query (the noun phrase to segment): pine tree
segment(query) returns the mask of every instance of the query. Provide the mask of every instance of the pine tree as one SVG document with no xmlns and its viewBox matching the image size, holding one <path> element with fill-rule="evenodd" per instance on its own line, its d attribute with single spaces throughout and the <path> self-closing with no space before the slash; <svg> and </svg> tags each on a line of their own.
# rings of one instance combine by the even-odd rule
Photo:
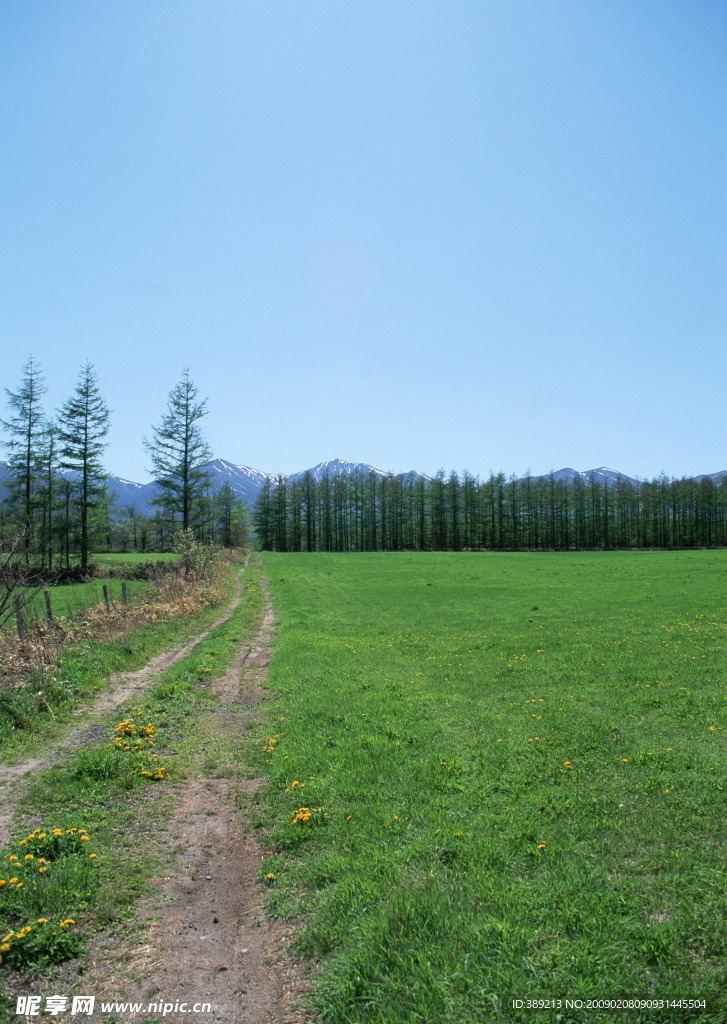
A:
<svg viewBox="0 0 727 1024">
<path fill-rule="evenodd" d="M 61 467 L 78 474 L 78 507 L 80 515 L 81 539 L 81 564 L 83 569 L 88 568 L 89 538 L 89 515 L 101 506 L 106 498 L 105 475 L 101 462 L 102 453 L 107 445 L 104 441 L 109 429 L 109 410 L 100 393 L 92 364 L 87 361 L 81 370 L 75 392 L 59 412 L 59 423 L 60 461 Z"/>
<path fill-rule="evenodd" d="M 209 475 L 205 468 L 212 458 L 212 451 L 202 434 L 199 422 L 207 413 L 205 400 L 197 402 L 198 390 L 190 378 L 189 369 L 185 368 L 181 379 L 169 393 L 167 409 L 159 425 L 153 427 L 153 437 L 150 442 L 145 436 L 144 444 L 151 458 L 155 480 L 160 493 L 153 503 L 170 513 L 174 519 L 181 520 L 180 526 L 184 531 L 197 526 Z"/>
<path fill-rule="evenodd" d="M 41 564 L 43 564 L 44 554 L 47 550 L 48 560 L 48 567 L 52 569 L 54 540 L 54 512 L 57 506 L 58 476 L 58 427 L 54 421 L 47 421 L 44 425 L 38 450 L 36 466 L 39 484 L 37 493 L 42 527 L 41 534 Z"/>
<path fill-rule="evenodd" d="M 34 526 L 34 472 L 37 460 L 39 440 L 43 431 L 43 416 L 41 400 L 47 389 L 39 366 L 32 356 L 23 369 L 24 375 L 19 390 L 15 392 L 5 389 L 12 415 L 8 421 L 1 421 L 10 434 L 10 440 L 4 443 L 9 453 L 9 465 L 11 481 L 10 498 L 18 502 L 22 519 L 26 565 L 30 564 L 31 539 Z"/>
</svg>

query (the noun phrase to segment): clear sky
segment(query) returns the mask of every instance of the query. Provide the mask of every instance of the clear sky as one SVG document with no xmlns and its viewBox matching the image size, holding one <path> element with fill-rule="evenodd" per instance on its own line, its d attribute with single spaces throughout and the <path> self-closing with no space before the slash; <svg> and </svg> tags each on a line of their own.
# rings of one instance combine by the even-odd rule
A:
<svg viewBox="0 0 727 1024">
<path fill-rule="evenodd" d="M 32 352 L 48 378 L 47 412 L 64 403 L 86 358 L 95 364 L 102 392 L 113 411 L 106 462 L 109 471 L 143 482 L 150 477 L 141 438 L 162 417 L 168 393 L 187 365 L 210 410 L 203 429 L 217 456 L 270 472 L 292 473 L 333 457 L 364 461 L 388 471 L 462 469 L 481 475 L 607 465 L 633 476 L 688 475 L 727 469 L 727 7 L 722 0 L 135 0 L 4 0 L 0 7 L 0 193 L 2 197 L 0 288 L 0 384 L 15 389 Z"/>
</svg>

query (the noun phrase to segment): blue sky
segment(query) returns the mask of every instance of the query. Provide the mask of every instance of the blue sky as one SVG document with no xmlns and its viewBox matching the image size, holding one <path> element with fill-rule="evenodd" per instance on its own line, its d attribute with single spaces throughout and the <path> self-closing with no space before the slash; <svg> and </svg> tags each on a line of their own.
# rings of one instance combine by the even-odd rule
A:
<svg viewBox="0 0 727 1024">
<path fill-rule="evenodd" d="M 107 469 L 137 481 L 150 477 L 141 438 L 162 417 L 168 393 L 187 365 L 209 407 L 203 429 L 217 456 L 272 472 L 295 472 L 328 458 L 360 459 L 390 471 L 467 469 L 480 475 L 608 465 L 632 476 L 697 474 L 727 468 L 724 419 L 727 360 L 727 8 L 721 0 L 440 0 L 264 0 L 108 0 L 5 0 L 0 9 L 0 188 L 3 196 L 0 268 L 0 384 L 15 389 L 31 352 L 46 372 L 48 412 L 64 403 L 86 358 L 93 362 L 112 414 Z"/>
</svg>

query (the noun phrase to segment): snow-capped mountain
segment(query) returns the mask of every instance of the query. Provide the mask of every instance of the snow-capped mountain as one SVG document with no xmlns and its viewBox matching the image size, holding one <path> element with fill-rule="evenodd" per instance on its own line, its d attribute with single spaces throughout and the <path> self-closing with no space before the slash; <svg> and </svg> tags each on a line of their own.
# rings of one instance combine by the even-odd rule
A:
<svg viewBox="0 0 727 1024">
<path fill-rule="evenodd" d="M 268 474 L 252 468 L 242 465 L 233 464 L 222 459 L 216 459 L 207 466 L 210 473 L 212 486 L 217 490 L 227 482 L 237 496 L 245 501 L 249 507 L 253 505 Z"/>
<path fill-rule="evenodd" d="M 605 467 L 601 467 L 586 471 L 578 471 L 569 467 L 554 472 L 553 476 L 556 481 L 568 484 L 573 484 L 577 478 L 589 484 L 592 479 L 605 486 L 612 487 L 620 480 L 622 483 L 627 482 L 633 485 L 637 483 L 636 479 Z"/>
<path fill-rule="evenodd" d="M 331 478 L 342 476 L 348 477 L 356 473 L 368 477 L 371 472 L 379 477 L 385 477 L 391 474 L 367 464 L 358 462 L 351 462 L 339 459 L 322 462 L 307 470 L 290 475 L 287 480 L 301 480 L 306 473 L 310 473 L 315 482 L 319 483 L 327 476 Z M 403 475 L 407 479 L 430 479 L 417 471 L 411 471 Z"/>
</svg>

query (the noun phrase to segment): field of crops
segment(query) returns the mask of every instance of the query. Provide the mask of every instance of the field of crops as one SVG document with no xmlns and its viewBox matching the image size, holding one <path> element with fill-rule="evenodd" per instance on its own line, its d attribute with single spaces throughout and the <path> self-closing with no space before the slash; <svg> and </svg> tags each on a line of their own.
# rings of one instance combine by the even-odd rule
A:
<svg viewBox="0 0 727 1024">
<path fill-rule="evenodd" d="M 613 1010 L 566 1011 L 564 1000 L 704 999 L 705 1007 L 629 1010 L 616 1019 L 725 1021 L 727 930 L 725 831 L 727 804 L 727 552 L 690 553 L 265 555 L 263 564 L 279 620 L 269 686 L 278 696 L 259 759 L 271 782 L 258 824 L 273 829 L 274 851 L 264 865 L 273 911 L 300 918 L 299 952 L 322 961 L 315 997 L 322 1022 L 397 1022 L 533 1020 L 532 1011 L 512 1008 L 512 999 L 562 1000 L 557 1020 L 614 1020 Z"/>
</svg>

